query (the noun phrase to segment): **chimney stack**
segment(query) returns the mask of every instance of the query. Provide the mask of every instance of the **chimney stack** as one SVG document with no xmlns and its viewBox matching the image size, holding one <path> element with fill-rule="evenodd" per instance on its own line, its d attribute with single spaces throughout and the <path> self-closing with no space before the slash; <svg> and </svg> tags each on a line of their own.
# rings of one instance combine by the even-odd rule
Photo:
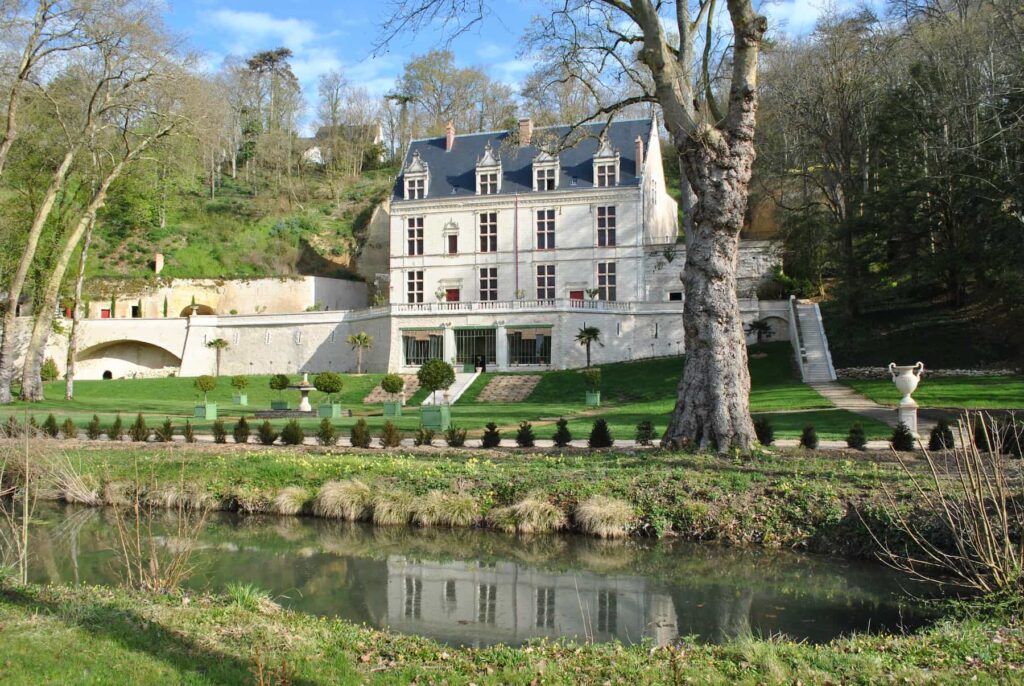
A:
<svg viewBox="0 0 1024 686">
<path fill-rule="evenodd" d="M 164 257 L 162 253 L 155 253 L 154 258 L 154 274 L 160 274 L 164 266 Z"/>
<path fill-rule="evenodd" d="M 641 136 L 637 136 L 635 143 L 636 167 L 635 175 L 639 177 L 644 163 L 644 144 Z"/>
<path fill-rule="evenodd" d="M 533 123 L 531 118 L 521 118 L 519 121 L 519 143 L 521 147 L 527 146 L 531 145 L 533 128 Z"/>
<path fill-rule="evenodd" d="M 446 151 L 451 151 L 453 147 L 455 135 L 455 130 L 454 125 L 452 120 L 449 120 L 446 126 Z"/>
</svg>

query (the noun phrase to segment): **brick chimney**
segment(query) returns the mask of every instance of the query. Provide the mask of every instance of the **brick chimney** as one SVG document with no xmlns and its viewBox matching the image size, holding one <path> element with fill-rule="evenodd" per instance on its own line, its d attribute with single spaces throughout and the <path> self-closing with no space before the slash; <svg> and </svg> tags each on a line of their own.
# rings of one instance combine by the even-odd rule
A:
<svg viewBox="0 0 1024 686">
<path fill-rule="evenodd" d="M 449 120 L 446 126 L 446 151 L 451 151 L 453 147 L 455 135 L 455 130 L 454 125 L 452 120 Z"/>
<path fill-rule="evenodd" d="M 155 253 L 154 258 L 154 274 L 160 274 L 164 266 L 164 257 L 162 253 Z"/>
<path fill-rule="evenodd" d="M 644 161 L 644 144 L 641 136 L 637 136 L 635 143 L 636 167 L 636 176 L 640 176 Z"/>
<path fill-rule="evenodd" d="M 521 147 L 531 145 L 533 128 L 533 123 L 531 118 L 521 118 L 519 121 L 519 143 Z"/>
</svg>

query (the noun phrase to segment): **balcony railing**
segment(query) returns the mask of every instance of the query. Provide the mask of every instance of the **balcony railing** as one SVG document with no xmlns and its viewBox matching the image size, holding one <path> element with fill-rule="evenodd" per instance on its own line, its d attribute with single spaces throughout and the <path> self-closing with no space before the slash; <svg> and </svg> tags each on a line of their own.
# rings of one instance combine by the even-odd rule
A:
<svg viewBox="0 0 1024 686">
<path fill-rule="evenodd" d="M 514 311 L 523 310 L 554 310 L 573 309 L 618 312 L 631 312 L 637 303 L 598 300 L 558 299 L 524 299 L 509 301 L 471 301 L 419 303 L 412 304 L 400 303 L 391 305 L 391 313 L 437 313 Z"/>
</svg>

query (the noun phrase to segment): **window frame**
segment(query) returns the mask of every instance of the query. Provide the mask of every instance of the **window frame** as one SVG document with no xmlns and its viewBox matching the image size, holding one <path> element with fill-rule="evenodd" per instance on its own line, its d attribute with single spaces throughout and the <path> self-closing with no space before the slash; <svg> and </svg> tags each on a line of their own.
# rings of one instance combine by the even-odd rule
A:
<svg viewBox="0 0 1024 686">
<path fill-rule="evenodd" d="M 498 236 L 497 232 L 498 220 L 498 213 L 493 211 L 491 212 L 477 212 L 478 226 L 478 242 L 479 252 L 484 253 L 496 253 L 498 250 Z M 491 230 L 487 233 L 484 232 L 485 226 Z"/>
<path fill-rule="evenodd" d="M 555 209 L 551 208 L 539 209 L 535 211 L 535 249 L 540 250 L 554 250 L 556 247 L 556 230 Z"/>
<path fill-rule="evenodd" d="M 558 169 L 554 166 L 543 166 L 535 169 L 535 189 L 540 192 L 557 190 L 558 182 Z"/>
<path fill-rule="evenodd" d="M 613 261 L 597 262 L 596 280 L 598 291 L 598 299 L 607 302 L 612 302 L 617 300 L 617 273 L 616 262 Z"/>
<path fill-rule="evenodd" d="M 424 216 L 415 216 L 413 217 L 408 217 L 406 223 L 406 238 L 407 256 L 415 257 L 424 255 L 425 244 L 424 231 Z"/>
<path fill-rule="evenodd" d="M 597 247 L 617 247 L 617 213 L 615 205 L 601 205 L 596 207 L 596 229 L 597 231 L 596 242 Z"/>
<path fill-rule="evenodd" d="M 612 161 L 606 162 L 595 162 L 595 187 L 604 188 L 614 187 L 618 185 L 618 166 L 616 162 Z"/>
<path fill-rule="evenodd" d="M 426 177 L 416 176 L 418 177 L 406 178 L 406 187 L 405 200 L 420 200 L 426 198 Z"/>
<path fill-rule="evenodd" d="M 497 267 L 480 267 L 478 284 L 479 300 L 483 302 L 493 302 L 498 300 L 498 284 Z"/>
<path fill-rule="evenodd" d="M 538 301 L 556 300 L 556 274 L 557 272 L 555 263 L 547 263 L 535 265 L 535 294 Z"/>
<path fill-rule="evenodd" d="M 406 282 L 407 304 L 422 304 L 424 301 L 424 270 L 411 270 L 407 272 Z"/>
<path fill-rule="evenodd" d="M 495 195 L 499 193 L 500 186 L 499 179 L 499 172 L 496 170 L 488 170 L 477 172 L 477 195 Z"/>
</svg>

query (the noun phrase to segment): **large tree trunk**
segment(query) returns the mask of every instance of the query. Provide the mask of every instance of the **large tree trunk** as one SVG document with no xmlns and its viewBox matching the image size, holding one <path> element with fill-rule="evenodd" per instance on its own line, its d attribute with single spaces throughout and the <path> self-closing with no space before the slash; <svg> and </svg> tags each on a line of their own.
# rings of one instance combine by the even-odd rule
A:
<svg viewBox="0 0 1024 686">
<path fill-rule="evenodd" d="M 79 326 L 82 313 L 82 292 L 86 265 L 95 219 L 87 227 L 80 256 L 78 272 L 74 291 L 73 316 L 70 334 L 66 361 L 65 388 L 65 400 L 72 400 L 74 396 L 74 381 L 76 373 Z"/>
<path fill-rule="evenodd" d="M 42 231 L 51 212 L 57 196 L 63 187 L 64 183 L 77 149 L 73 147 L 67 150 L 60 164 L 54 173 L 42 202 L 36 212 L 16 271 L 8 289 L 6 308 L 3 318 L 2 335 L 0 339 L 0 404 L 8 404 L 12 402 L 11 384 L 14 374 L 15 335 L 14 328 L 18 304 L 35 254 Z"/>
<path fill-rule="evenodd" d="M 736 293 L 736 275 L 739 237 L 747 204 L 747 191 L 754 154 L 752 141 L 739 140 L 727 144 L 724 139 L 718 147 L 699 146 L 689 141 L 684 142 L 679 153 L 688 177 L 696 193 L 692 233 L 687 236 L 684 275 L 684 325 L 687 362 L 678 387 L 677 403 L 662 442 L 668 446 L 726 451 L 734 447 L 746 452 L 756 439 L 749 410 L 750 381 L 744 330 Z"/>
</svg>

